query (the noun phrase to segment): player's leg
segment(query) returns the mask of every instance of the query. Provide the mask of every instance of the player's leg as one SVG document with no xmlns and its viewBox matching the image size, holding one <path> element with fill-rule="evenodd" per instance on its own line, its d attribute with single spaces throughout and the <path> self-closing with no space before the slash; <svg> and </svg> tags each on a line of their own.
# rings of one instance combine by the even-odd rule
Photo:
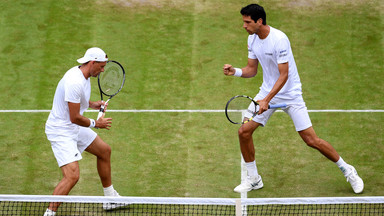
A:
<svg viewBox="0 0 384 216">
<path fill-rule="evenodd" d="M 363 181 L 358 175 L 354 167 L 346 163 L 339 155 L 332 145 L 326 141 L 320 138 L 316 135 L 315 131 L 312 126 L 305 103 L 289 106 L 287 109 L 283 110 L 288 113 L 292 119 L 295 125 L 296 129 L 303 140 L 307 145 L 317 150 L 330 160 L 334 162 L 339 168 L 350 183 L 355 193 L 360 193 L 363 191 L 364 185 Z"/>
<path fill-rule="evenodd" d="M 111 160 L 110 162 L 111 154 L 111 147 L 106 143 L 98 136 L 94 139 L 94 141 L 84 150 L 96 156 L 97 158 L 97 167 L 98 173 L 100 177 L 101 182 L 104 188 L 106 188 L 112 185 L 111 172 Z"/>
<path fill-rule="evenodd" d="M 246 192 L 256 189 L 259 189 L 263 187 L 263 183 L 261 177 L 258 173 L 256 165 L 255 156 L 255 150 L 252 136 L 253 132 L 261 125 L 253 120 L 242 125 L 238 131 L 241 152 L 243 156 L 247 170 L 247 178 L 241 184 L 234 188 L 234 191 L 239 193 Z"/>
<path fill-rule="evenodd" d="M 63 176 L 62 180 L 59 182 L 55 189 L 53 193 L 53 195 L 68 195 L 70 191 L 75 185 L 78 181 L 80 176 L 80 171 L 78 161 L 77 161 L 70 163 L 61 167 L 62 172 Z"/>
<path fill-rule="evenodd" d="M 340 158 L 339 154 L 336 151 L 332 146 L 331 144 L 324 140 L 319 138 L 316 134 L 313 128 L 314 127 L 310 127 L 306 129 L 298 132 L 301 137 L 306 144 L 310 147 L 317 149 L 319 151 L 326 157 L 330 160 L 336 163 Z"/>
<path fill-rule="evenodd" d="M 350 183 L 355 193 L 361 193 L 364 188 L 364 184 L 362 179 L 358 175 L 356 169 L 352 166 L 348 164 L 343 160 L 332 146 L 331 144 L 324 140 L 319 138 L 312 127 L 307 129 L 299 132 L 299 133 L 302 138 L 307 144 L 309 146 L 318 150 L 325 156 L 332 161 L 336 163 L 347 179 Z"/>
<path fill-rule="evenodd" d="M 255 130 L 260 126 L 264 126 L 267 122 L 270 117 L 275 111 L 274 109 L 270 109 L 265 112 L 261 115 L 255 116 L 253 120 L 242 125 L 239 129 L 238 133 L 241 151 L 244 159 L 247 170 L 247 176 L 246 180 L 236 187 L 233 191 L 240 193 L 262 188 L 263 184 L 262 179 L 258 172 L 255 159 L 255 149 L 253 140 L 252 136 Z"/>
<path fill-rule="evenodd" d="M 245 162 L 250 162 L 255 161 L 255 150 L 252 136 L 254 132 L 260 125 L 259 123 L 253 121 L 247 122 L 249 123 L 244 124 L 239 128 L 238 133 L 239 140 L 241 152 L 243 156 Z"/>
<path fill-rule="evenodd" d="M 97 135 L 96 136 L 93 141 L 86 147 L 85 151 L 89 152 L 97 157 L 97 168 L 100 179 L 103 186 L 104 196 L 113 196 L 120 197 L 119 193 L 115 190 L 112 183 L 111 172 L 111 147 L 106 143 Z M 129 203 L 103 203 L 104 210 L 111 210 L 129 205 Z M 92 137 L 92 132 L 84 132 L 82 137 L 88 137 Z M 86 138 L 82 140 L 87 140 Z M 89 136 L 86 135 L 89 134 Z"/>
<path fill-rule="evenodd" d="M 326 157 L 330 160 L 334 162 L 338 161 L 340 157 L 336 151 L 329 143 L 324 140 L 319 138 L 313 129 L 311 121 L 306 107 L 304 101 L 300 102 L 302 103 L 293 104 L 284 109 L 283 109 L 291 118 L 294 124 L 296 129 L 303 140 L 307 145 L 318 150 Z"/>
<path fill-rule="evenodd" d="M 80 174 L 78 161 L 77 161 L 70 163 L 61 167 L 60 166 L 63 175 L 62 179 L 55 188 L 53 194 L 54 195 L 68 195 L 71 190 L 75 185 L 78 182 Z M 61 203 L 50 203 L 48 209 L 54 212 L 56 212 L 60 204 Z"/>
<path fill-rule="evenodd" d="M 255 130 L 260 126 L 265 126 L 269 119 L 273 114 L 275 111 L 275 109 L 269 109 L 262 114 L 260 115 L 256 115 L 252 120 L 252 121 L 246 123 L 241 126 L 238 131 L 238 135 L 240 144 L 241 152 L 246 163 L 255 161 L 255 149 L 252 136 Z M 252 116 L 246 116 L 249 114 L 245 114 L 245 119 L 247 119 L 251 117 Z"/>
<path fill-rule="evenodd" d="M 48 134 L 47 132 L 47 137 L 51 144 L 52 149 L 58 164 L 62 172 L 63 176 L 62 180 L 57 185 L 54 190 L 53 195 L 67 195 L 77 182 L 79 178 L 80 173 L 79 168 L 78 161 L 82 159 L 81 153 L 79 151 L 77 147 L 77 140 L 70 136 L 65 136 L 61 134 Z M 50 203 L 49 207 L 44 215 L 49 216 L 53 216 L 61 203 Z"/>
<path fill-rule="evenodd" d="M 104 188 L 108 187 L 112 185 L 111 174 L 111 166 L 110 162 L 111 154 L 111 147 L 106 143 L 98 136 L 96 132 L 89 128 L 80 127 L 78 135 L 78 143 L 77 145 L 80 152 L 86 151 L 96 156 L 97 160 L 97 168 L 98 172 L 102 185 Z"/>
</svg>

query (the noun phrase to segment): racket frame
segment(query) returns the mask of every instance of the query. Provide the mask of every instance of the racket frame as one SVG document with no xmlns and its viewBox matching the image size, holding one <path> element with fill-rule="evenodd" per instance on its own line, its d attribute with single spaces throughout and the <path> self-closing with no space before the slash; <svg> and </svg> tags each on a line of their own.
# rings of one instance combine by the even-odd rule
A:
<svg viewBox="0 0 384 216">
<path fill-rule="evenodd" d="M 226 105 L 225 112 L 227 118 L 230 122 L 234 124 L 244 124 L 250 121 L 258 114 L 258 109 L 255 113 L 254 111 L 252 117 L 244 121 L 242 119 L 241 123 L 240 122 L 236 122 L 230 119 L 228 112 L 229 112 L 228 108 L 230 103 L 235 99 L 241 97 L 246 98 L 250 100 L 250 102 L 254 103 L 255 107 L 259 106 L 259 104 L 252 98 L 246 95 L 237 95 L 228 100 L 228 101 Z M 282 104 L 272 104 L 268 105 L 268 109 L 285 108 L 288 106 L 284 103 L 280 103 Z"/>
<path fill-rule="evenodd" d="M 109 97 L 107 101 L 104 103 L 107 104 L 110 100 L 110 99 L 116 95 L 116 94 L 120 92 L 123 87 L 125 83 L 125 71 L 122 65 L 118 62 L 113 60 L 109 60 L 108 62 L 107 60 L 107 65 L 110 62 L 112 62 L 118 65 L 122 70 L 123 74 L 123 78 L 122 83 L 118 91 L 113 94 L 108 94 L 103 91 L 101 86 L 100 79 L 101 72 L 98 76 L 98 86 L 100 91 L 101 101 L 103 101 L 103 95 L 107 96 Z M 105 110 L 105 105 L 101 105 L 98 115 L 97 120 L 102 116 Z M 103 73 L 107 72 L 108 71 L 104 71 Z"/>
</svg>

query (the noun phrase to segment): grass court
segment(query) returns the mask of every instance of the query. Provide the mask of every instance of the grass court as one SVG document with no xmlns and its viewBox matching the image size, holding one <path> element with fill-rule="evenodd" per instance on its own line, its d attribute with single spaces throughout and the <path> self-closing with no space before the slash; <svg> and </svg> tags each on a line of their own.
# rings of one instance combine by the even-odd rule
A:
<svg viewBox="0 0 384 216">
<path fill-rule="evenodd" d="M 57 83 L 66 71 L 77 64 L 76 59 L 82 57 L 87 48 L 96 46 L 102 48 L 112 60 L 117 60 L 125 66 L 127 75 L 125 87 L 110 103 L 109 110 L 167 110 L 172 109 L 185 110 L 223 110 L 228 99 L 236 94 L 256 95 L 262 81 L 262 72 L 250 80 L 223 76 L 222 67 L 226 62 L 240 68 L 247 63 L 247 34 L 242 27 L 240 8 L 255 1 L 207 0 L 186 1 L 178 0 L 98 0 L 26 1 L 1 1 L 0 22 L 0 75 L 2 101 L 0 110 L 50 110 Z M 98 130 L 99 135 L 112 146 L 112 175 L 114 186 L 122 196 L 188 197 L 240 197 L 232 190 L 240 181 L 240 152 L 237 136 L 237 126 L 228 123 L 223 113 L 126 113 L 110 112 L 106 114 L 114 119 L 111 131 Z M 309 110 L 382 110 L 384 86 L 384 34 L 382 30 L 384 26 L 383 2 L 378 0 L 350 1 L 292 1 L 257 1 L 266 9 L 268 24 L 283 31 L 289 37 L 303 86 L 303 96 Z M 283 113 L 275 113 L 265 128 L 258 129 L 254 134 L 257 166 L 264 182 L 263 190 L 248 193 L 248 197 L 302 197 L 355 196 L 350 186 L 336 166 L 316 151 L 307 147 L 297 134 L 289 117 Z M 0 112 L 0 190 L 2 194 L 51 194 L 62 176 L 44 132 L 44 125 L 49 112 Z M 355 113 L 345 112 L 314 112 L 309 114 L 317 134 L 332 144 L 345 161 L 355 166 L 365 183 L 364 193 L 356 196 L 383 196 L 384 188 L 384 138 L 384 112 Z M 103 195 L 96 169 L 96 159 L 85 152 L 80 163 L 80 180 L 70 195 Z M 93 79 L 91 100 L 99 100 L 97 79 Z M 96 118 L 96 113 L 87 111 L 86 116 Z"/>
</svg>

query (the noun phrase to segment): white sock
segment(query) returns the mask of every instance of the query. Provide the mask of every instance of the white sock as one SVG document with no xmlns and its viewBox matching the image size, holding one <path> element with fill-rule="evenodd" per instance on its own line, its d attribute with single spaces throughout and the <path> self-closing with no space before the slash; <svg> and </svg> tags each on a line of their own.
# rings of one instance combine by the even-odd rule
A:
<svg viewBox="0 0 384 216">
<path fill-rule="evenodd" d="M 258 171 L 256 166 L 256 162 L 254 161 L 250 162 L 246 162 L 245 164 L 248 172 L 248 176 L 252 177 L 254 176 L 258 176 Z"/>
<path fill-rule="evenodd" d="M 343 172 L 344 176 L 348 176 L 346 175 L 349 174 L 348 164 L 340 157 L 338 161 L 337 160 L 336 164 L 342 172 Z"/>
<path fill-rule="evenodd" d="M 104 195 L 107 196 L 114 196 L 115 195 L 114 191 L 115 193 L 115 190 L 112 184 L 111 186 L 104 188 L 103 187 L 104 192 Z"/>
<path fill-rule="evenodd" d="M 55 216 L 56 214 L 57 213 L 49 209 L 48 208 L 44 214 L 44 216 Z"/>
</svg>

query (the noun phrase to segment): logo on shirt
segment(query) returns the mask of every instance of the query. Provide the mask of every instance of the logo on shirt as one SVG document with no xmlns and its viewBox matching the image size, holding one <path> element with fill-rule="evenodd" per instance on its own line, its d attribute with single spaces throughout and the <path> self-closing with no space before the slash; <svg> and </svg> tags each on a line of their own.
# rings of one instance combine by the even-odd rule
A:
<svg viewBox="0 0 384 216">
<path fill-rule="evenodd" d="M 287 56 L 287 50 L 284 50 L 280 51 L 279 57 L 282 57 Z"/>
<path fill-rule="evenodd" d="M 272 55 L 274 54 L 272 53 L 265 53 L 265 55 L 273 56 Z"/>
</svg>

